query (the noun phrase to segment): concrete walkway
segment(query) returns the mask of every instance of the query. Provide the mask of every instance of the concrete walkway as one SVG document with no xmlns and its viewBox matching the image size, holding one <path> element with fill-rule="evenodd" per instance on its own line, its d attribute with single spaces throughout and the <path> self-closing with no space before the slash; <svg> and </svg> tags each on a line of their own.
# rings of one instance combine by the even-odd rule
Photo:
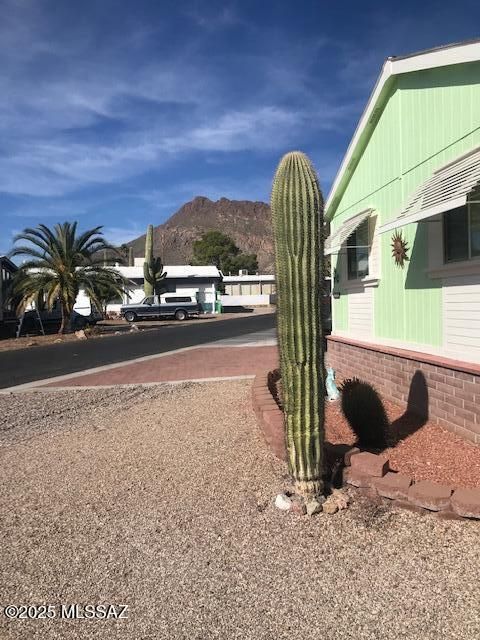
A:
<svg viewBox="0 0 480 640">
<path fill-rule="evenodd" d="M 210 380 L 214 379 L 251 377 L 278 366 L 277 346 L 238 346 L 218 345 L 216 346 L 192 348 L 136 362 L 132 362 L 84 375 L 77 375 L 52 382 L 45 382 L 41 387 L 89 387 L 134 384 L 147 384 L 167 382 Z"/>
<path fill-rule="evenodd" d="M 208 345 L 187 347 L 117 363 L 15 386 L 0 390 L 0 394 L 33 389 L 96 388 L 123 385 L 152 385 L 171 382 L 204 381 L 212 381 L 249 378 L 278 366 L 278 353 L 275 329 L 268 329 L 240 336 L 219 340 Z"/>
</svg>

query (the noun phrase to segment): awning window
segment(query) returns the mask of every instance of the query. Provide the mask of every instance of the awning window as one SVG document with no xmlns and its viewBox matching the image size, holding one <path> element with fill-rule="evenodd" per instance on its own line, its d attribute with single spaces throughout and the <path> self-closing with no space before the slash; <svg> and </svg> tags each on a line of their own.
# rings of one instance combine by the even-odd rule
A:
<svg viewBox="0 0 480 640">
<path fill-rule="evenodd" d="M 385 233 L 397 228 L 408 224 L 422 221 L 441 213 L 464 206 L 467 202 L 468 197 L 480 183 L 480 148 L 475 149 L 435 171 L 432 176 L 417 189 L 409 200 L 407 205 L 393 221 L 380 226 L 379 233 Z"/>
<path fill-rule="evenodd" d="M 373 210 L 372 208 L 365 210 L 344 222 L 334 233 L 329 236 L 325 242 L 324 249 L 324 255 L 328 255 L 339 252 L 342 246 L 348 238 L 369 216 Z"/>
</svg>

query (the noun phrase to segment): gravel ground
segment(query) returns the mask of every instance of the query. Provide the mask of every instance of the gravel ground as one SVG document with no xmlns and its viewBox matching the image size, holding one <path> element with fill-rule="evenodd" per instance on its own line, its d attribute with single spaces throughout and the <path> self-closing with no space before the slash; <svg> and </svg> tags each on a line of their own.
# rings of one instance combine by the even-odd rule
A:
<svg viewBox="0 0 480 640">
<path fill-rule="evenodd" d="M 480 487 L 480 445 L 474 444 L 440 426 L 429 421 L 424 424 L 413 416 L 405 413 L 399 406 L 381 398 L 390 422 L 389 442 L 391 446 L 384 452 L 389 459 L 391 469 L 406 474 L 416 481 L 429 480 L 454 487 Z M 356 439 L 347 421 L 342 414 L 340 402 L 326 403 L 325 427 L 326 439 L 333 444 L 354 444 Z"/>
<path fill-rule="evenodd" d="M 271 505 L 275 494 L 281 487 L 285 467 L 269 453 L 258 434 L 251 406 L 249 384 L 244 381 L 162 388 L 34 393 L 0 396 L 0 411 L 5 425 L 1 432 L 0 557 L 0 604 L 129 604 L 128 620 L 7 620 L 0 605 L 0 639 L 201 639 L 357 639 L 467 639 L 480 637 L 479 586 L 480 526 L 476 522 L 443 520 L 393 508 L 355 496 L 350 508 L 333 516 L 322 515 L 309 519 L 281 513 Z"/>
<path fill-rule="evenodd" d="M 402 409 L 393 403 L 384 400 L 383 403 L 391 424 L 391 440 L 395 444 L 387 449 L 384 454 L 390 459 L 390 467 L 409 476 L 416 481 L 421 480 L 429 480 L 455 487 L 480 487 L 480 446 L 467 441 L 461 437 L 430 421 L 422 424 L 412 416 L 405 415 Z M 326 438 L 333 443 L 354 443 L 355 438 L 342 413 L 338 402 L 328 404 L 326 414 Z"/>
</svg>

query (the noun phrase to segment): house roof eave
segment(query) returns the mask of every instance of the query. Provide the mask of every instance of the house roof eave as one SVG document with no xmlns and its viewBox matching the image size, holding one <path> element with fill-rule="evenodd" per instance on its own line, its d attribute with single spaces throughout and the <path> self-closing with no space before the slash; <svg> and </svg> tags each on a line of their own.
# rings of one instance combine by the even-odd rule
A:
<svg viewBox="0 0 480 640">
<path fill-rule="evenodd" d="M 375 111 L 378 115 L 385 105 L 396 76 L 403 74 L 458 64 L 480 61 L 480 39 L 467 42 L 440 47 L 401 57 L 388 57 L 385 62 L 354 133 L 333 183 L 325 204 L 325 216 L 327 220 L 331 220 L 354 171 L 364 149 L 377 123 L 379 118 L 375 116 Z"/>
</svg>

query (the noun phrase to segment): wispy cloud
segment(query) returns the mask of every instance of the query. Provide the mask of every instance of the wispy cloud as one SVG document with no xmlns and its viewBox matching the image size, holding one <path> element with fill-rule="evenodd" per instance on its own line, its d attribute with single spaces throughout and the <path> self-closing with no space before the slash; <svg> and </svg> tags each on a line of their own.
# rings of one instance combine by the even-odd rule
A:
<svg viewBox="0 0 480 640">
<path fill-rule="evenodd" d="M 348 117 L 348 106 L 340 108 L 322 98 L 289 104 L 294 75 L 286 61 L 282 79 L 269 57 L 260 55 L 253 60 L 256 74 L 268 90 L 262 89 L 255 98 L 247 94 L 233 107 L 228 94 L 235 89 L 236 80 L 218 73 L 215 64 L 209 67 L 203 53 L 196 58 L 186 58 L 182 47 L 173 48 L 165 57 L 143 58 L 140 67 L 136 58 L 137 51 L 152 45 L 154 30 L 142 27 L 120 40 L 113 39 L 107 49 L 92 49 L 93 35 L 86 30 L 74 30 L 70 39 L 52 37 L 52 25 L 36 3 L 7 1 L 8 19 L 0 28 L 0 55 L 9 61 L 0 80 L 0 93 L 9 98 L 0 102 L 0 132 L 3 148 L 0 154 L 0 192 L 44 197 L 64 195 L 90 184 L 114 184 L 176 160 L 178 156 L 195 153 L 279 150 L 302 139 L 305 129 L 311 132 L 335 129 Z M 194 8 L 189 14 L 192 20 L 216 28 L 242 22 L 233 6 L 225 6 L 218 14 L 206 15 L 203 6 L 198 14 Z M 297 74 L 297 92 L 308 94 L 307 81 Z"/>
<path fill-rule="evenodd" d="M 280 155 L 294 147 L 309 152 L 318 170 L 323 189 L 327 191 L 386 54 L 418 49 L 462 35 L 461 22 L 474 25 L 474 0 L 464 0 L 469 12 L 446 7 L 433 12 L 430 0 L 412 13 L 401 5 L 394 8 L 362 5 L 362 11 L 351 9 L 351 21 L 343 21 L 344 7 L 334 3 L 324 7 L 321 3 L 306 1 L 299 12 L 291 2 L 275 1 L 275 12 L 265 3 L 213 0 L 206 3 L 199 0 L 123 3 L 110 0 L 60 3 L 53 0 L 0 0 L 0 238 L 10 237 L 12 224 L 78 218 L 86 224 L 105 223 L 116 242 L 137 234 L 149 222 L 159 223 L 193 195 L 268 200 L 272 175 Z"/>
</svg>

